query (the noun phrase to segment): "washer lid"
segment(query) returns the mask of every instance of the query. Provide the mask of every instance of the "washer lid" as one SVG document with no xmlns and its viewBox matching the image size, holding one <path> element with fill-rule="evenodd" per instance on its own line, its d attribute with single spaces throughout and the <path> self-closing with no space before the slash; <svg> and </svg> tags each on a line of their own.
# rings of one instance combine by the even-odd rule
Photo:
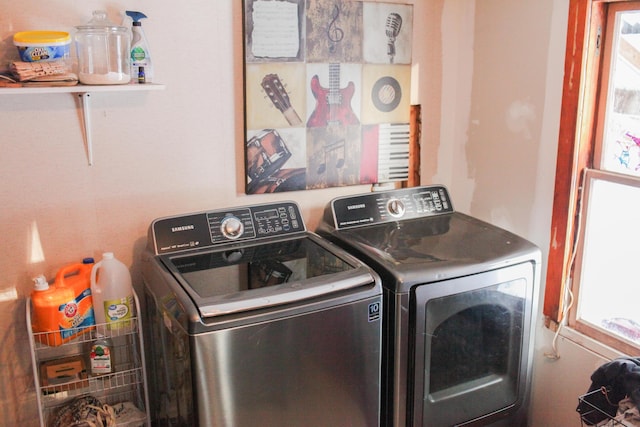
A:
<svg viewBox="0 0 640 427">
<path fill-rule="evenodd" d="M 159 257 L 194 302 L 202 317 L 211 317 L 252 310 L 290 303 L 363 286 L 372 286 L 376 281 L 371 271 L 346 253 L 338 255 L 339 249 L 329 250 L 326 242 L 311 233 L 303 237 L 266 241 L 252 245 L 236 245 L 215 250 L 192 252 L 186 254 L 164 255 Z"/>
</svg>

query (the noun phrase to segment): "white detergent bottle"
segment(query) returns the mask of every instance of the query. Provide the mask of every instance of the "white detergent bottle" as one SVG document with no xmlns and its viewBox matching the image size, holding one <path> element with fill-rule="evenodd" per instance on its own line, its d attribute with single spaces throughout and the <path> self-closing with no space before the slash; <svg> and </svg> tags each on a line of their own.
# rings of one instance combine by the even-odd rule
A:
<svg viewBox="0 0 640 427">
<path fill-rule="evenodd" d="M 126 15 L 133 19 L 132 28 L 131 57 L 130 59 L 131 73 L 131 77 L 132 81 L 140 83 L 150 83 L 153 79 L 153 67 L 148 43 L 144 32 L 140 20 L 147 17 L 143 13 L 135 11 L 126 11 Z"/>
<path fill-rule="evenodd" d="M 113 252 L 105 252 L 101 261 L 95 264 L 91 273 L 91 288 L 94 305 L 94 315 L 97 323 L 106 323 L 107 330 L 120 332 L 130 329 L 132 325 L 131 318 L 135 316 L 135 304 L 131 276 L 127 266 L 115 258 Z"/>
</svg>

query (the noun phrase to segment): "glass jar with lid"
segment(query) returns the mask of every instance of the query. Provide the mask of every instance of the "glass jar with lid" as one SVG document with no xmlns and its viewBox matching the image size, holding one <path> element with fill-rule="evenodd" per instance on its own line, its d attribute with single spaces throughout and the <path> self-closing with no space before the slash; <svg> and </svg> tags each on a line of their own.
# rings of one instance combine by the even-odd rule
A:
<svg viewBox="0 0 640 427">
<path fill-rule="evenodd" d="M 126 84 L 130 82 L 130 46 L 131 40 L 130 33 L 126 27 L 116 25 L 109 20 L 105 11 L 94 11 L 92 19 L 85 25 L 76 26 L 75 40 L 78 59 L 78 76 L 80 83 L 91 85 Z"/>
</svg>

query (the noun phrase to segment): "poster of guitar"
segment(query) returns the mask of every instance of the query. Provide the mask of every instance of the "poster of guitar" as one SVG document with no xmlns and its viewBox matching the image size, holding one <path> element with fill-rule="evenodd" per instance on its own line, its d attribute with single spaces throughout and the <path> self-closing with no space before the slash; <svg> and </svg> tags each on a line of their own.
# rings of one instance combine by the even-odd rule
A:
<svg viewBox="0 0 640 427">
<path fill-rule="evenodd" d="M 407 4 L 352 0 L 243 0 L 245 79 L 245 141 L 246 193 L 251 194 L 301 190 L 405 180 L 409 169 L 409 134 L 413 7 Z"/>
</svg>

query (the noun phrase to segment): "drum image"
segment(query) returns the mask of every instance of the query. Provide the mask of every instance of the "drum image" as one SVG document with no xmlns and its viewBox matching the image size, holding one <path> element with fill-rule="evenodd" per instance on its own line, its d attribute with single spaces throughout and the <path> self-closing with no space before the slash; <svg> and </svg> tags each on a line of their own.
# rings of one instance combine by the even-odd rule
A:
<svg viewBox="0 0 640 427">
<path fill-rule="evenodd" d="M 283 140 L 277 131 L 273 129 L 266 129 L 253 137 L 246 143 L 247 172 L 247 176 L 253 181 L 259 181 L 270 176 L 282 168 L 282 167 L 291 156 L 291 153 L 286 146 Z"/>
<path fill-rule="evenodd" d="M 253 194 L 272 193 L 286 191 L 304 190 L 306 187 L 306 168 L 298 168 L 296 169 L 283 169 L 266 178 L 259 181 L 253 181 L 248 184 L 248 193 Z"/>
</svg>

